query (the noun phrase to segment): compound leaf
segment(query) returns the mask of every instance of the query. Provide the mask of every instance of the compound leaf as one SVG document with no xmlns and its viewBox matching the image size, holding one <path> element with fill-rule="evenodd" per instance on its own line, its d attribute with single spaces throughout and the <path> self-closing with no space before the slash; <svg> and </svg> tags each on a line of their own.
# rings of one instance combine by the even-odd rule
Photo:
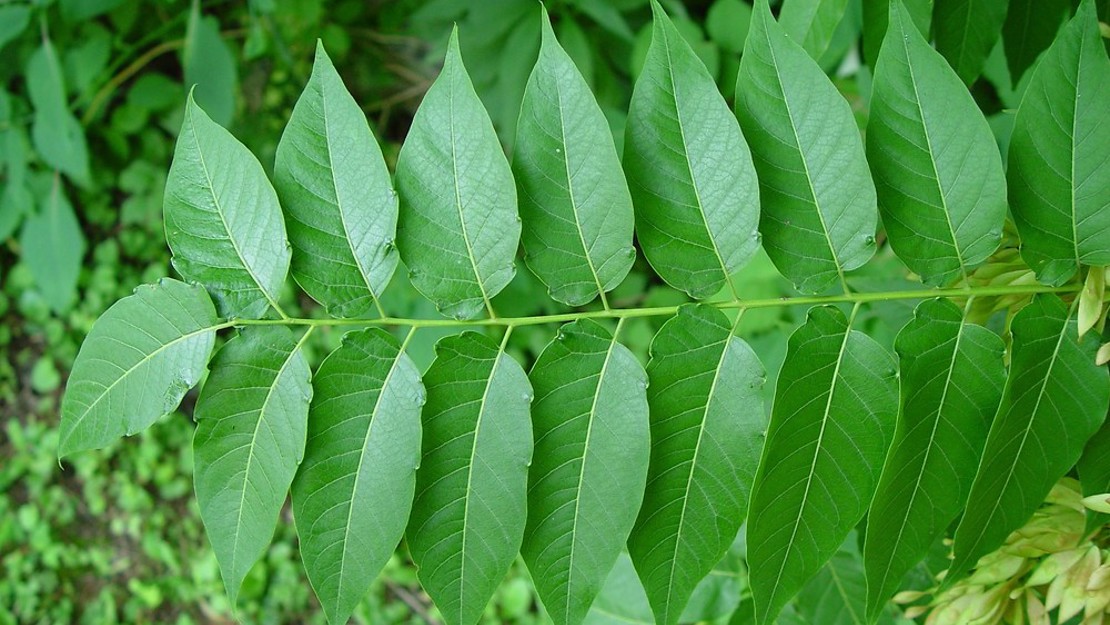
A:
<svg viewBox="0 0 1110 625">
<path fill-rule="evenodd" d="M 894 431 L 898 408 L 897 372 L 892 357 L 869 336 L 850 329 L 850 322 L 837 307 L 818 307 L 811 309 L 807 322 L 790 337 L 787 357 L 780 372 L 767 439 L 753 489 L 747 539 L 749 568 L 761 572 L 750 579 L 758 623 L 773 623 L 785 604 L 809 581 L 834 554 L 868 508 Z"/>
<path fill-rule="evenodd" d="M 227 131 L 212 121 L 190 96 L 166 184 L 164 210 L 166 237 L 173 254 L 173 266 L 184 278 L 204 285 L 215 298 L 221 315 L 231 318 L 260 318 L 272 307 L 277 310 L 277 294 L 285 280 L 290 261 L 290 253 L 283 218 L 277 196 L 257 159 Z"/>
<path fill-rule="evenodd" d="M 218 320 L 211 301 L 202 288 L 166 278 L 153 285 L 139 286 L 135 293 L 116 302 L 96 322 L 83 343 L 75 361 L 62 402 L 58 452 L 59 457 L 85 450 L 103 447 L 122 436 L 135 434 L 177 407 L 185 393 L 201 379 L 213 347 Z"/>
<path fill-rule="evenodd" d="M 956 277 L 966 277 L 971 268 L 985 260 L 998 246 L 1007 209 L 1005 176 L 995 138 L 972 96 L 944 59 L 920 35 L 900 1 L 896 1 L 875 72 L 871 110 L 867 131 L 867 154 L 875 180 L 884 225 L 895 253 L 928 284 L 944 284 Z"/>
<path fill-rule="evenodd" d="M 401 202 L 398 230 L 399 251 L 410 272 L 412 284 L 444 314 L 461 320 L 476 317 L 484 308 L 492 314 L 490 300 L 510 282 L 515 272 L 513 261 L 520 235 L 515 182 L 491 122 L 474 89 L 461 59 L 456 28 L 452 33 L 443 70 L 423 99 L 398 157 L 396 180 Z"/>
<path fill-rule="evenodd" d="M 839 24 L 844 17 L 848 6 L 848 0 L 785 0 L 779 15 L 779 22 L 786 33 L 806 50 L 813 59 L 819 60 L 828 47 Z"/>
<path fill-rule="evenodd" d="M 531 410 L 535 441 L 534 463 L 529 471 L 528 522 L 521 551 L 548 614 L 557 625 L 580 624 L 603 586 L 632 529 L 643 498 L 650 454 L 650 443 L 646 372 L 632 353 L 594 321 L 585 319 L 563 326 L 554 340 L 544 349 L 529 375 L 536 397 Z"/>
<path fill-rule="evenodd" d="M 218 561 L 227 591 L 233 605 L 246 574 L 268 547 L 292 481 L 303 456 L 309 406 L 312 393 L 310 369 L 299 342 L 286 327 L 248 327 L 224 345 L 213 359 L 211 371 L 198 399 L 195 412 L 197 426 L 193 443 L 195 461 L 194 484 L 201 515 Z"/>
<path fill-rule="evenodd" d="M 1013 214 L 1022 240 L 1022 255 L 1042 282 L 1058 286 L 1073 276 L 1081 264 L 1110 266 L 1110 163 L 1110 123 L 1105 112 L 1110 109 L 1110 63 L 1102 43 L 1093 1 L 1086 0 L 1036 66 L 1016 116 L 1010 146 L 1007 173 Z"/>
<path fill-rule="evenodd" d="M 901 388 L 901 412 L 892 445 L 868 517 L 864 556 L 868 584 L 867 601 L 869 617 L 879 617 L 887 600 L 900 588 L 906 573 L 919 562 L 964 507 L 993 417 L 1001 400 L 1006 373 L 1003 361 L 1004 344 L 997 335 L 983 327 L 964 323 L 961 310 L 949 300 L 927 300 L 918 306 L 913 320 L 900 331 L 894 346 L 899 357 Z"/>
<path fill-rule="evenodd" d="M 737 114 L 746 137 L 751 143 L 763 201 L 760 226 L 766 251 L 781 273 L 806 292 L 819 292 L 843 280 L 844 272 L 862 265 L 874 254 L 877 217 L 875 190 L 864 154 L 864 149 L 851 110 L 819 65 L 797 44 L 790 40 L 771 14 L 766 0 L 758 0 L 741 63 L 737 86 Z"/>
<path fill-rule="evenodd" d="M 322 362 L 313 381 L 314 394 L 310 408 L 304 459 L 292 485 L 292 501 L 302 559 L 311 584 L 330 623 L 345 623 L 401 540 L 409 516 L 420 455 L 421 434 L 419 417 L 425 394 L 418 369 L 392 335 L 377 327 L 345 334 L 341 345 Z"/>
<path fill-rule="evenodd" d="M 395 271 L 399 259 L 394 244 L 398 215 L 398 201 L 380 148 L 358 104 L 348 92 L 322 46 L 318 43 L 312 75 L 293 111 L 276 151 L 275 186 L 286 211 L 289 238 L 292 246 L 292 273 L 298 284 L 334 317 L 360 317 L 372 311 Z"/>
<path fill-rule="evenodd" d="M 645 63 L 634 88 L 628 118 L 624 162 L 636 211 L 636 233 L 648 262 L 666 282 L 698 299 L 714 295 L 758 249 L 759 189 L 747 144 L 708 70 L 657 2 L 653 2 L 652 38 Z"/>
<path fill-rule="evenodd" d="M 625 278 L 636 256 L 632 243 L 634 216 L 632 202 L 607 120 L 574 63 L 556 40 L 545 9 L 542 22 L 543 32 L 539 58 L 527 84 L 516 134 L 513 167 L 519 192 L 523 222 L 522 240 L 528 266 L 548 287 L 552 298 L 572 306 L 583 305 L 616 286 Z"/>
<path fill-rule="evenodd" d="M 1058 479 L 1074 466 L 1086 444 L 1103 423 L 1110 405 L 1110 386 L 1106 369 L 1093 363 L 1098 341 L 1079 342 L 1076 322 L 1063 302 L 1054 295 L 1038 295 L 1013 318 L 1010 370 L 1002 403 L 991 427 L 966 508 L 954 537 L 954 560 L 944 583 L 956 581 L 975 565 L 980 557 L 1000 546 L 1010 533 L 1025 523 L 1043 501 Z"/>
<path fill-rule="evenodd" d="M 429 394 L 422 418 L 424 432 L 423 455 L 417 478 L 417 493 L 406 537 L 421 583 L 449 625 L 472 625 L 477 622 L 520 549 L 526 523 L 528 466 L 532 460 L 533 440 L 529 409 L 533 394 L 526 374 L 513 359 L 483 334 L 469 332 L 444 338 L 436 345 L 436 358 L 423 377 Z"/>
<path fill-rule="evenodd" d="M 766 373 L 749 345 L 732 334 L 732 324 L 720 310 L 703 305 L 687 305 L 663 325 L 653 340 L 648 368 L 652 450 L 644 502 L 627 546 L 659 624 L 677 623 L 696 586 L 728 551 L 744 519 L 765 423 L 761 392 Z"/>
<path fill-rule="evenodd" d="M 970 85 L 978 78 L 989 55 L 999 39 L 1007 11 L 1007 2 L 996 0 L 935 0 L 933 24 L 937 49 L 946 59 L 964 83 Z"/>
</svg>

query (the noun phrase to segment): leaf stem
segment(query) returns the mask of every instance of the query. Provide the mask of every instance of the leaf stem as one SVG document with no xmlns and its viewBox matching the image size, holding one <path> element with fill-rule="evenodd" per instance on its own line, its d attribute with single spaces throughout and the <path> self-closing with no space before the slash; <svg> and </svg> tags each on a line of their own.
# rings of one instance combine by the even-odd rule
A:
<svg viewBox="0 0 1110 625">
<path fill-rule="evenodd" d="M 436 319 L 417 319 L 388 317 L 372 319 L 320 319 L 300 318 L 247 320 L 243 319 L 230 321 L 220 326 L 261 325 L 350 326 L 404 326 L 413 328 L 430 327 L 467 327 L 500 326 L 511 327 L 571 322 L 585 318 L 597 319 L 601 318 L 622 319 L 674 316 L 680 306 L 661 306 L 656 307 L 595 310 L 526 317 L 504 317 L 470 320 Z M 1066 294 L 1079 292 L 1081 285 L 1074 284 L 1062 287 L 1054 287 L 1038 285 L 1004 285 L 967 288 L 927 289 L 864 293 L 856 292 L 832 295 L 785 297 L 732 301 L 704 302 L 708 305 L 725 310 L 744 310 L 793 306 L 812 306 L 845 303 L 861 304 L 866 303 L 934 298 L 995 297 L 1047 293 Z"/>
</svg>

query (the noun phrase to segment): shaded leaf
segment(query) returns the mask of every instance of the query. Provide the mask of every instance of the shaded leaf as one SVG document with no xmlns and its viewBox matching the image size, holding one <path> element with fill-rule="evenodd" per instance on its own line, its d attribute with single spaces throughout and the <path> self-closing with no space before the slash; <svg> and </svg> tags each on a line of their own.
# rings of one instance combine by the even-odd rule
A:
<svg viewBox="0 0 1110 625">
<path fill-rule="evenodd" d="M 653 340 L 648 368 L 652 450 L 646 492 L 640 514 L 627 544 L 659 624 L 676 624 L 694 589 L 729 549 L 744 519 L 765 424 L 761 390 L 766 377 L 762 364 L 746 342 L 732 335 L 732 324 L 722 312 L 705 305 L 687 305 L 663 325 Z"/>
<path fill-rule="evenodd" d="M 797 44 L 791 41 L 773 18 L 765 0 L 758 0 L 739 72 L 736 105 L 740 123 L 753 148 L 754 163 L 759 174 L 762 202 L 760 227 L 766 251 L 781 273 L 805 292 L 820 292 L 843 280 L 843 273 L 864 264 L 874 253 L 877 216 L 875 193 L 859 133 L 849 106 L 813 59 Z"/>
<path fill-rule="evenodd" d="M 104 447 L 122 436 L 134 434 L 175 409 L 184 395 L 202 377 L 213 346 L 218 320 L 211 301 L 202 288 L 166 278 L 153 285 L 139 286 L 135 293 L 116 302 L 96 322 L 83 343 L 73 366 L 62 402 L 58 450 L 59 458 L 88 449 Z"/>
<path fill-rule="evenodd" d="M 234 117 L 236 102 L 235 97 L 239 90 L 237 69 L 238 63 L 220 33 L 220 24 L 214 16 L 201 15 L 199 2 L 194 2 L 190 11 L 182 55 L 185 87 L 192 89 L 192 94 L 203 109 L 208 111 L 215 123 L 227 127 Z"/>
<path fill-rule="evenodd" d="M 345 334 L 342 344 L 321 363 L 314 378 L 304 457 L 292 486 L 291 495 L 302 561 L 314 590 L 330 623 L 345 623 L 395 549 L 402 536 L 412 503 L 421 439 L 419 413 L 425 397 L 418 370 L 394 338 L 377 327 Z"/>
<path fill-rule="evenodd" d="M 543 39 L 538 62 L 529 79 L 517 129 L 513 168 L 519 191 L 521 213 L 524 225 L 522 241 L 529 268 L 548 286 L 551 297 L 572 306 L 579 306 L 616 287 L 626 276 L 636 256 L 632 243 L 634 216 L 632 202 L 607 121 L 576 66 L 556 40 L 545 9 L 543 16 Z"/>
<path fill-rule="evenodd" d="M 1107 420 L 1087 443 L 1081 456 L 1077 463 L 1078 475 L 1084 496 L 1091 496 L 1110 492 L 1110 420 Z M 1088 511 L 1087 532 L 1093 531 L 1110 520 L 1110 516 Z"/>
<path fill-rule="evenodd" d="M 1110 109 L 1110 63 L 1100 37 L 1093 1 L 1085 0 L 1035 69 L 1015 119 L 1010 143 L 1007 174 L 1013 215 L 1022 239 L 1022 255 L 1042 282 L 1058 286 L 1073 276 L 1081 264 L 1110 266 L 1110 210 L 1106 210 L 1110 189 L 1110 124 L 1105 112 Z"/>
<path fill-rule="evenodd" d="M 946 585 L 961 578 L 984 555 L 1000 546 L 1010 533 L 1024 524 L 1043 501 L 1058 479 L 1077 462 L 1085 445 L 1105 419 L 1110 401 L 1110 388 L 1106 369 L 1093 364 L 1097 341 L 1078 342 L 1076 323 L 1062 301 L 1054 295 L 1038 295 L 1014 317 L 1011 327 L 1012 339 L 1010 370 L 1003 401 L 994 419 L 963 517 L 955 533 L 954 560 L 945 581 Z"/>
<path fill-rule="evenodd" d="M 581 623 L 605 581 L 632 529 L 643 498 L 650 454 L 650 444 L 646 373 L 633 354 L 593 320 L 584 319 L 564 326 L 541 354 L 529 375 L 536 397 L 531 410 L 535 441 L 534 463 L 529 471 L 528 522 L 521 551 L 548 615 L 559 625 Z"/>
<path fill-rule="evenodd" d="M 83 258 L 86 248 L 86 241 L 72 206 L 66 197 L 64 187 L 57 177 L 41 197 L 39 212 L 27 215 L 21 231 L 20 240 L 23 260 L 35 281 L 35 287 L 54 311 L 63 312 L 69 309 L 77 296 L 77 285 Z"/>
<path fill-rule="evenodd" d="M 288 271 L 290 255 L 283 218 L 277 196 L 257 159 L 227 131 L 212 121 L 190 96 L 165 187 L 164 215 L 167 241 L 173 253 L 173 266 L 184 278 L 202 283 L 213 295 L 222 315 L 229 317 L 258 318 L 266 314 L 268 308 L 279 310 L 276 299 Z"/>
<path fill-rule="evenodd" d="M 933 23 L 937 51 L 943 55 L 963 82 L 969 86 L 978 78 L 989 55 L 999 39 L 1006 16 L 1008 2 L 996 0 L 935 0 Z"/>
<path fill-rule="evenodd" d="M 442 313 L 460 320 L 477 317 L 484 309 L 493 314 L 489 301 L 510 282 L 515 272 L 513 261 L 521 230 L 516 204 L 516 187 L 508 164 L 487 114 L 473 88 L 461 58 L 456 28 L 451 35 L 443 71 L 424 97 L 398 157 L 396 178 L 401 204 L 398 238 L 401 257 L 409 268 L 411 281 L 420 292 L 433 301 Z"/>
<path fill-rule="evenodd" d="M 761 573 L 750 578 L 758 623 L 773 623 L 785 604 L 828 562 L 866 511 L 876 487 L 882 464 L 894 432 L 898 408 L 897 372 L 892 357 L 869 336 L 850 329 L 850 322 L 838 308 L 820 306 L 810 310 L 807 322 L 791 336 L 787 356 L 779 375 L 769 429 L 753 491 L 747 538 L 749 568 Z"/>
<path fill-rule="evenodd" d="M 32 126 L 32 138 L 35 149 L 46 163 L 81 184 L 87 184 L 89 177 L 88 151 L 83 129 L 78 121 L 69 110 L 62 67 L 56 51 L 51 41 L 45 37 L 42 44 L 29 58 L 26 68 L 27 88 L 34 111 Z"/>
<path fill-rule="evenodd" d="M 0 50 L 4 45 L 18 37 L 26 28 L 30 21 L 31 11 L 29 5 L 7 5 L 0 8 Z"/>
<path fill-rule="evenodd" d="M 633 90 L 628 119 L 624 159 L 636 211 L 636 235 L 649 263 L 666 282 L 698 299 L 716 294 L 731 276 L 750 259 L 758 247 L 759 189 L 747 144 L 708 71 L 657 2 L 653 2 L 652 38 L 646 61 Z"/>
<path fill-rule="evenodd" d="M 950 301 L 937 299 L 923 302 L 916 309 L 914 319 L 899 333 L 895 346 L 900 362 L 901 410 L 894 438 L 868 517 L 864 557 L 868 581 L 868 616 L 877 618 L 889 598 L 902 587 L 904 576 L 925 556 L 965 505 L 991 422 L 1001 400 L 1006 373 L 1003 361 L 1004 344 L 999 337 L 984 327 L 965 323 L 961 310 Z"/>
<path fill-rule="evenodd" d="M 379 297 L 389 283 L 399 260 L 394 243 L 399 203 L 379 146 L 360 107 L 346 88 L 319 41 L 312 75 L 294 109 L 276 151 L 275 186 L 286 213 L 289 238 L 292 246 L 292 275 L 308 294 L 326 307 L 331 316 L 360 317 L 374 310 Z"/>
<path fill-rule="evenodd" d="M 194 484 L 201 515 L 231 601 L 234 606 L 244 577 L 269 546 L 290 486 L 304 453 L 309 403 L 312 395 L 311 374 L 301 346 L 308 333 L 299 341 L 285 327 L 260 327 L 243 329 L 240 335 L 227 342 L 213 359 L 211 371 L 194 409 L 197 426 L 193 443 L 195 461 Z"/>
<path fill-rule="evenodd" d="M 1005 173 L 993 133 L 968 90 L 942 57 L 920 36 L 902 5 L 897 1 L 876 68 L 867 134 L 868 159 L 875 179 L 883 221 L 892 247 L 901 259 L 928 284 L 942 285 L 957 277 L 966 277 L 972 268 L 988 258 L 998 246 L 1007 209 Z"/>
<path fill-rule="evenodd" d="M 1006 18 L 1002 30 L 1002 36 L 1007 64 L 1010 72 L 1012 85 L 1016 86 L 1026 70 L 1032 66 L 1039 55 L 1049 47 L 1057 34 L 1064 19 L 1070 12 L 1071 6 L 1067 0 L 1008 0 L 1009 6 Z"/>
<path fill-rule="evenodd" d="M 485 335 L 469 332 L 441 339 L 436 348 L 436 358 L 424 376 L 429 398 L 421 416 L 424 430 L 423 455 L 417 478 L 416 498 L 406 537 L 421 583 L 449 625 L 472 625 L 477 622 L 520 549 L 526 523 L 528 467 L 532 460 L 533 439 L 528 407 L 533 395 L 527 376 L 517 363 Z"/>
</svg>

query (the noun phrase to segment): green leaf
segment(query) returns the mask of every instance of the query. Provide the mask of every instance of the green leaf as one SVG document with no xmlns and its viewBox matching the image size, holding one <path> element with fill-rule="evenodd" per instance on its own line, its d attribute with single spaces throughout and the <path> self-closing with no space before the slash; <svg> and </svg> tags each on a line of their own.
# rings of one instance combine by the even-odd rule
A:
<svg viewBox="0 0 1110 625">
<path fill-rule="evenodd" d="M 751 19 L 752 10 L 750 5 L 741 0 L 715 0 L 706 15 L 705 26 L 711 40 L 726 51 L 738 54 L 742 52 L 746 40 Z"/>
<path fill-rule="evenodd" d="M 885 38 L 892 0 L 862 0 L 863 26 L 863 51 L 865 60 L 873 67 L 879 54 L 881 45 Z M 902 0 L 904 7 L 921 34 L 928 40 L 934 7 L 934 0 Z"/>
<path fill-rule="evenodd" d="M 880 612 L 870 619 L 865 617 L 866 585 L 863 560 L 858 549 L 859 538 L 853 529 L 832 557 L 799 593 L 795 606 L 798 617 L 815 625 L 860 625 L 864 623 L 890 623 L 891 619 L 882 617 Z"/>
<path fill-rule="evenodd" d="M 117 301 L 98 319 L 82 345 L 71 371 L 62 403 L 58 450 L 59 458 L 84 450 L 104 447 L 124 435 L 130 436 L 176 408 L 184 394 L 201 379 L 213 347 L 218 320 L 211 302 L 201 287 L 163 278 L 158 284 L 139 286 L 134 294 Z"/>
<path fill-rule="evenodd" d="M 1013 214 L 1022 240 L 1022 256 L 1037 273 L 1039 281 L 1058 286 L 1073 276 L 1080 264 L 1110 266 L 1110 210 L 1106 210 L 1106 198 L 1110 196 L 1110 123 L 1105 112 L 1110 109 L 1110 63 L 1100 37 L 1093 3 L 1086 0 L 1035 68 L 1016 116 L 1010 144 L 1007 173 Z"/>
<path fill-rule="evenodd" d="M 548 614 L 557 625 L 581 623 L 611 570 L 632 529 L 643 498 L 650 454 L 649 414 L 646 392 L 648 377 L 634 355 L 594 321 L 585 319 L 563 326 L 556 337 L 543 351 L 529 375 L 536 397 L 532 409 L 535 443 L 534 463 L 529 471 L 528 520 L 521 551 Z"/>
<path fill-rule="evenodd" d="M 973 267 L 990 257 L 999 244 L 1007 209 L 1005 176 L 1000 154 L 989 125 L 968 90 L 941 56 L 920 36 L 900 1 L 895 3 L 885 41 L 876 66 L 867 134 L 867 155 L 875 180 L 883 221 L 894 252 L 928 284 L 941 285 L 968 274 Z"/>
<path fill-rule="evenodd" d="M 483 334 L 469 332 L 442 339 L 436 346 L 436 359 L 424 376 L 429 398 L 422 417 L 424 431 L 423 456 L 417 478 L 417 493 L 406 537 L 421 583 L 449 625 L 472 625 L 478 621 L 520 548 L 526 524 L 528 466 L 532 461 L 533 439 L 528 407 L 534 395 L 526 374 L 514 360 Z"/>
<path fill-rule="evenodd" d="M 720 310 L 704 305 L 686 305 L 662 327 L 653 340 L 648 368 L 652 450 L 644 503 L 627 544 L 659 625 L 676 624 L 694 589 L 729 549 L 745 516 L 765 424 L 761 390 L 766 376 L 762 365 L 747 343 L 732 335 L 732 324 Z"/>
<path fill-rule="evenodd" d="M 927 300 L 918 306 L 913 320 L 898 334 L 895 347 L 900 362 L 901 411 L 893 442 L 869 513 L 864 551 L 868 585 L 868 616 L 878 617 L 888 600 L 900 587 L 907 572 L 927 555 L 931 545 L 940 538 L 965 505 L 991 422 L 1002 396 L 1006 373 L 1003 361 L 1004 344 L 997 335 L 983 327 L 964 323 L 962 311 L 948 300 Z"/>
<path fill-rule="evenodd" d="M 376 309 L 377 301 L 389 282 L 399 261 L 394 242 L 399 204 L 382 153 L 356 100 L 350 95 L 319 41 L 312 75 L 296 105 L 276 151 L 275 186 L 286 212 L 292 253 L 292 273 L 297 282 L 334 317 L 360 317 Z"/>
<path fill-rule="evenodd" d="M 32 138 L 35 149 L 48 165 L 62 172 L 80 184 L 87 184 L 89 176 L 88 152 L 83 128 L 69 110 L 62 67 L 54 46 L 49 39 L 44 39 L 42 44 L 31 56 L 27 63 L 26 72 L 27 87 L 34 110 L 32 129 Z"/>
<path fill-rule="evenodd" d="M 419 417 L 425 394 L 418 370 L 393 336 L 378 327 L 345 334 L 342 345 L 323 361 L 314 378 L 304 458 L 292 486 L 292 500 L 302 560 L 312 586 L 330 623 L 345 623 L 401 540 L 410 511 L 420 453 L 421 434 Z"/>
<path fill-rule="evenodd" d="M 27 185 L 28 162 L 30 154 L 30 149 L 26 133 L 22 128 L 10 127 L 0 133 L 0 164 L 6 163 L 6 176 L 5 185 L 0 194 L 0 241 L 8 239 L 19 225 L 24 215 L 32 212 L 34 208 L 34 198 Z M 9 101 L 5 92 L 0 91 L 0 105 L 7 105 Z M 10 120 L 5 116 L 0 116 L 0 123 Z"/>
<path fill-rule="evenodd" d="M 1007 2 L 996 0 L 935 0 L 933 23 L 937 50 L 944 56 L 963 82 L 969 86 L 978 78 L 991 51 L 998 41 L 1007 11 Z"/>
<path fill-rule="evenodd" d="M 801 45 L 814 60 L 820 59 L 831 41 L 839 23 L 844 18 L 849 0 L 784 0 L 779 16 L 779 21 L 784 31 L 797 43 Z"/>
<path fill-rule="evenodd" d="M 26 28 L 30 21 L 31 11 L 29 5 L 7 5 L 0 8 L 0 50 L 4 45 L 18 37 Z"/>
<path fill-rule="evenodd" d="M 510 282 L 515 272 L 513 261 L 520 236 L 520 219 L 517 213 L 516 189 L 512 174 L 489 118 L 475 92 L 459 53 L 457 28 L 451 35 L 443 71 L 424 97 L 398 158 L 396 180 L 401 202 L 398 238 L 401 257 L 409 268 L 411 281 L 443 314 L 459 319 L 469 319 L 481 314 L 483 307 L 492 315 L 490 300 Z"/>
<path fill-rule="evenodd" d="M 521 202 L 520 210 L 524 223 L 522 242 L 529 268 L 547 285 L 552 298 L 572 306 L 583 305 L 617 286 L 626 276 L 636 256 L 632 244 L 634 216 L 632 202 L 607 121 L 575 65 L 556 40 L 545 9 L 543 16 L 543 38 L 539 58 L 527 85 L 517 130 L 513 166 Z"/>
<path fill-rule="evenodd" d="M 199 2 L 194 2 L 190 11 L 182 57 L 182 66 L 184 70 L 184 83 L 192 92 L 197 101 L 219 125 L 227 127 L 235 116 L 235 97 L 239 90 L 237 70 L 238 63 L 220 33 L 220 25 L 215 17 L 201 15 Z"/>
<path fill-rule="evenodd" d="M 1090 496 L 1110 492 L 1110 419 L 1108 419 L 1086 444 L 1082 455 L 1076 464 L 1083 495 Z M 1087 511 L 1087 532 L 1093 531 L 1106 523 L 1110 519 L 1108 515 Z"/>
<path fill-rule="evenodd" d="M 791 336 L 787 356 L 779 375 L 769 429 L 753 491 L 747 537 L 749 569 L 761 572 L 750 579 L 758 623 L 773 623 L 783 607 L 834 554 L 868 508 L 894 431 L 898 409 L 897 371 L 892 357 L 869 336 L 850 329 L 851 322 L 837 307 L 818 307 L 811 309 L 806 323 Z"/>
<path fill-rule="evenodd" d="M 1003 400 L 991 428 L 964 514 L 954 536 L 954 560 L 944 582 L 948 585 L 964 576 L 983 555 L 999 547 L 1008 535 L 1026 522 L 1042 502 L 1058 479 L 1074 466 L 1087 442 L 1104 422 L 1110 402 L 1110 385 L 1105 368 L 1093 364 L 1097 341 L 1078 342 L 1076 323 L 1062 301 L 1054 295 L 1038 295 L 1014 317 L 1011 327 L 1012 344 L 1009 375 Z"/>
<path fill-rule="evenodd" d="M 629 111 L 624 160 L 635 205 L 637 238 L 649 263 L 666 282 L 698 299 L 714 295 L 757 251 L 759 239 L 757 230 L 759 191 L 751 155 L 738 126 L 706 68 L 660 6 L 653 0 L 654 25 L 651 44 L 643 70 L 636 82 Z"/>
<path fill-rule="evenodd" d="M 763 201 L 760 226 L 766 251 L 781 273 L 805 292 L 820 292 L 843 280 L 843 273 L 865 263 L 874 254 L 877 217 L 875 193 L 861 139 L 849 106 L 817 64 L 799 45 L 791 41 L 773 18 L 765 0 L 758 0 L 742 60 L 737 85 L 737 114 L 746 137 L 751 143 Z"/>
<path fill-rule="evenodd" d="M 86 245 L 81 226 L 67 197 L 61 181 L 56 177 L 40 199 L 40 211 L 27 216 L 22 227 L 20 242 L 23 260 L 35 280 L 35 286 L 53 310 L 60 313 L 69 309 L 77 295 L 77 285 Z"/>
<path fill-rule="evenodd" d="M 1050 46 L 1058 32 L 1065 17 L 1070 14 L 1070 3 L 1066 0 L 1010 0 L 1007 16 L 1002 29 L 1002 36 L 1007 64 L 1010 72 L 1012 85 L 1016 86 L 1028 68 L 1032 66 L 1040 54 Z"/>
<path fill-rule="evenodd" d="M 228 341 L 214 357 L 211 372 L 198 399 L 195 412 L 197 427 L 193 442 L 195 462 L 194 483 L 200 513 L 218 561 L 227 592 L 234 605 L 246 574 L 269 546 L 291 483 L 304 453 L 309 405 L 312 394 L 310 367 L 300 346 L 311 332 L 306 332 L 299 342 L 287 328 L 276 326 L 243 329 L 240 335 Z"/>
<path fill-rule="evenodd" d="M 290 255 L 283 218 L 277 196 L 257 159 L 227 131 L 212 121 L 190 96 L 166 183 L 164 209 L 166 237 L 173 254 L 173 266 L 184 278 L 204 284 L 215 298 L 221 314 L 226 317 L 259 318 L 271 307 L 280 312 L 276 299 L 288 271 Z"/>
</svg>

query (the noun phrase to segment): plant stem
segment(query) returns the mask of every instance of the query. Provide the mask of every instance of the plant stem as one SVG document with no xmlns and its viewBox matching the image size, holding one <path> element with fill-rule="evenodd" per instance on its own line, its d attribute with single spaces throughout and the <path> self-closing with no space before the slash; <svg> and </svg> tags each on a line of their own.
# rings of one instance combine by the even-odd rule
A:
<svg viewBox="0 0 1110 625">
<path fill-rule="evenodd" d="M 220 327 L 259 325 L 342 326 L 399 326 L 415 328 L 426 327 L 464 327 L 503 326 L 510 327 L 570 322 L 585 318 L 609 318 L 622 319 L 672 316 L 677 313 L 679 306 L 595 310 L 526 317 L 504 317 L 470 320 L 432 319 L 415 319 L 386 317 L 374 319 L 320 319 L 296 318 L 252 320 L 248 319 L 232 320 Z M 1083 285 L 1074 284 L 1062 287 L 1053 287 L 1037 285 L 1007 285 L 966 288 L 928 289 L 865 293 L 855 292 L 833 295 L 788 297 L 731 301 L 704 302 L 704 304 L 726 310 L 743 310 L 792 306 L 810 306 L 843 303 L 861 304 L 879 302 L 935 298 L 992 297 L 1047 293 L 1064 294 L 1079 292 Z"/>
</svg>

